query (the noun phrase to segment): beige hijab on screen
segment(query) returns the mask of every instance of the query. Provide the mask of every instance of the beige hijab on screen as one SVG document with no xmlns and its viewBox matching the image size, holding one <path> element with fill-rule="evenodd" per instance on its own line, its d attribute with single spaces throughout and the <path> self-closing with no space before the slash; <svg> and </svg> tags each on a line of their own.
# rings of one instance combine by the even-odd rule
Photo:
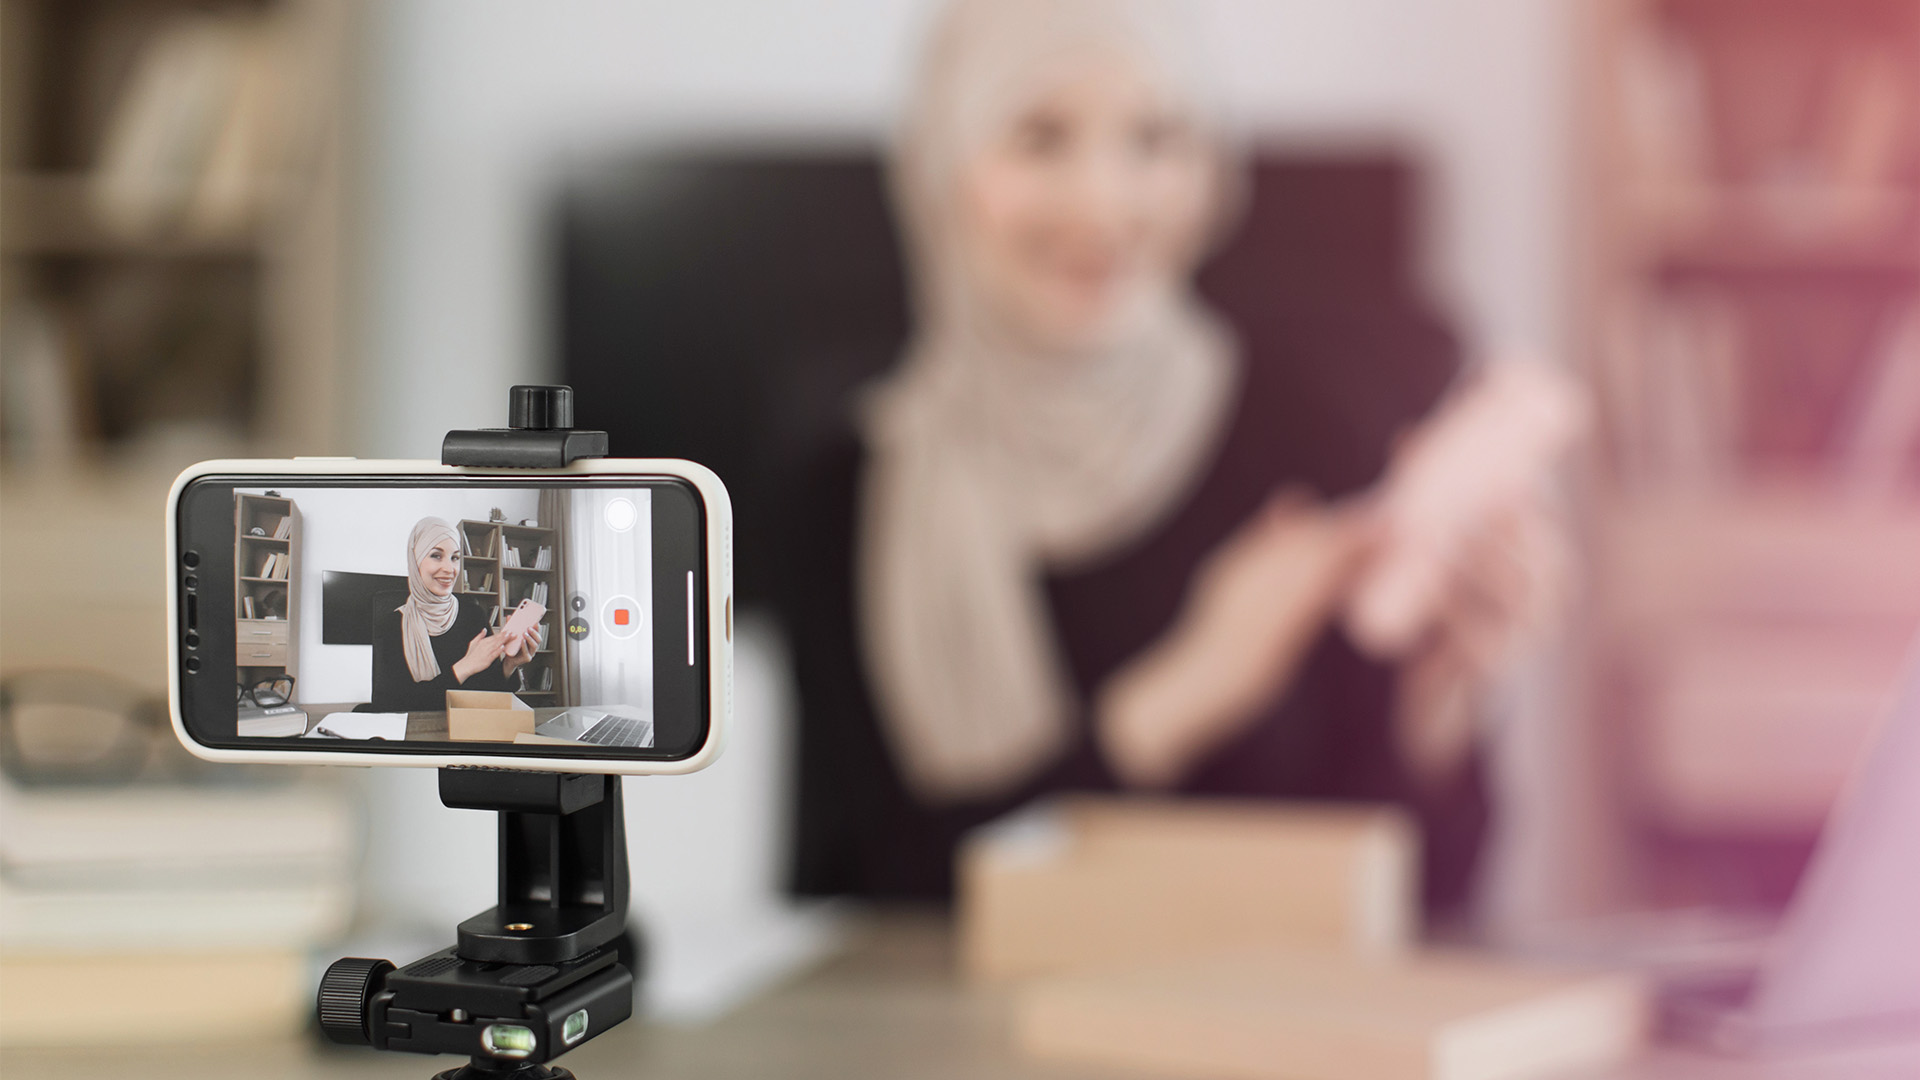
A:
<svg viewBox="0 0 1920 1080">
<path fill-rule="evenodd" d="M 458 598 L 454 595 L 439 596 L 428 588 L 419 568 L 420 561 L 439 543 L 450 542 L 458 552 L 460 543 L 457 532 L 447 521 L 434 517 L 426 517 L 416 523 L 409 536 L 407 574 L 410 598 L 397 609 L 402 615 L 402 635 L 403 650 L 411 675 L 416 682 L 428 682 L 438 677 L 441 671 L 432 649 L 432 638 L 444 634 L 452 625 L 458 613 Z"/>
<path fill-rule="evenodd" d="M 1037 347 L 993 316 L 963 257 L 955 212 L 960 167 L 1038 94 L 1059 62 L 1097 50 L 1122 50 L 1204 120 L 1205 102 L 1172 5 L 1121 0 L 960 0 L 936 29 L 892 164 L 895 199 L 904 219 L 916 292 L 917 333 L 899 370 L 873 391 L 863 421 L 871 461 L 863 480 L 857 586 L 864 657 L 884 729 L 910 787 L 930 802 L 1004 794 L 1050 763 L 1068 743 L 1077 708 L 1042 589 L 1042 574 L 1108 554 L 1158 523 L 1195 482 L 1215 446 L 1238 375 L 1232 341 L 1194 298 L 1184 266 L 1158 295 L 1138 297 L 1098 347 L 1069 353 Z"/>
</svg>

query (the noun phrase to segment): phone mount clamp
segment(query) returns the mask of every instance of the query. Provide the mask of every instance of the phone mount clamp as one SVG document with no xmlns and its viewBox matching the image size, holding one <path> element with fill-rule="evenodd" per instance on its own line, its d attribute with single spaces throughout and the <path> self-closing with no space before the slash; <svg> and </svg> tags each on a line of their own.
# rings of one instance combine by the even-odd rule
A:
<svg viewBox="0 0 1920 1080">
<path fill-rule="evenodd" d="M 449 430 L 442 442 L 442 461 L 444 465 L 528 469 L 561 469 L 577 459 L 608 456 L 608 437 L 605 431 L 574 429 L 573 424 L 573 395 L 570 387 L 562 385 L 514 385 L 509 392 L 509 426 L 503 429 Z"/>
<path fill-rule="evenodd" d="M 459 924 L 456 944 L 399 968 L 384 959 L 344 958 L 331 965 L 321 980 L 317 1004 L 321 1029 L 331 1040 L 396 1051 L 469 1055 L 469 1065 L 438 1074 L 435 1080 L 574 1080 L 571 1071 L 546 1064 L 631 1016 L 635 981 L 615 943 L 625 930 L 630 882 L 620 777 L 591 774 L 564 774 L 482 767 L 440 768 L 439 795 L 447 807 L 498 812 L 498 905 Z M 577 458 L 606 456 L 606 433 L 572 429 L 572 391 L 566 386 L 514 386 L 510 393 L 510 428 L 449 432 L 443 444 L 443 464 L 506 468 L 561 468 Z"/>
</svg>

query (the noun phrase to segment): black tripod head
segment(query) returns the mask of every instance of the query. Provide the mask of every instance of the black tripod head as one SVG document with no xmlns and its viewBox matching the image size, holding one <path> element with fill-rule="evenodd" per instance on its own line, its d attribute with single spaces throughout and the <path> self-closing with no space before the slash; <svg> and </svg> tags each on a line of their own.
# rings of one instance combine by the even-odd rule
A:
<svg viewBox="0 0 1920 1080">
<path fill-rule="evenodd" d="M 440 797 L 448 807 L 495 810 L 499 813 L 500 903 L 460 924 L 458 943 L 399 968 L 384 959 L 346 958 L 335 962 L 322 979 L 317 1002 L 322 1029 L 332 1040 L 389 1050 L 470 1056 L 472 1064 L 440 1078 L 527 1080 L 571 1077 L 565 1070 L 544 1070 L 545 1064 L 631 1016 L 635 977 L 620 960 L 615 941 L 625 929 L 628 871 L 620 778 L 469 767 L 440 770 Z"/>
</svg>

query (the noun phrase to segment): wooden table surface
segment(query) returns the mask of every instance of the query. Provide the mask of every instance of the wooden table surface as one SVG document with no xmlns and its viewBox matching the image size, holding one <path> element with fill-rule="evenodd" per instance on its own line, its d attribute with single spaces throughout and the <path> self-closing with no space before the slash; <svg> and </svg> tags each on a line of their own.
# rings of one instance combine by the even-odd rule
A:
<svg viewBox="0 0 1920 1080">
<path fill-rule="evenodd" d="M 962 986 L 954 976 L 949 927 L 939 915 L 897 912 L 869 917 L 851 934 L 848 948 L 825 963 L 706 1026 L 665 1026 L 632 1020 L 561 1059 L 582 1080 L 882 1080 L 1089 1080 L 1112 1072 L 1043 1065 L 1021 1059 L 1009 1044 L 1007 999 L 1000 993 Z M 8 1080 L 333 1080 L 425 1080 L 460 1060 L 317 1046 L 303 1041 L 189 1046 L 163 1050 L 13 1050 L 0 1052 L 0 1075 Z M 1920 1075 L 1920 1048 L 1864 1049 L 1822 1058 L 1753 1063 L 1661 1052 L 1610 1080 L 1913 1080 Z"/>
</svg>

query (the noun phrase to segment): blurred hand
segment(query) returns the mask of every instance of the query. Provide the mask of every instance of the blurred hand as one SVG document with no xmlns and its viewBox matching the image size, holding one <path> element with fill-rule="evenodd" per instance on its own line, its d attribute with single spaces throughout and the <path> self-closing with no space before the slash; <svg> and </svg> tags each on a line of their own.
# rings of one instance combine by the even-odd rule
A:
<svg viewBox="0 0 1920 1080">
<path fill-rule="evenodd" d="M 1164 636 L 1110 679 L 1095 704 L 1096 734 L 1115 773 L 1129 785 L 1159 787 L 1177 782 L 1201 756 L 1241 729 L 1290 682 L 1302 653 L 1317 636 L 1345 590 L 1366 542 L 1367 520 L 1358 511 L 1327 508 L 1298 493 L 1280 493 L 1238 529 L 1196 572 L 1180 616 Z"/>
<path fill-rule="evenodd" d="M 1541 636 L 1563 609 L 1571 578 L 1572 561 L 1563 526 L 1541 500 L 1533 500 L 1505 509 L 1477 531 L 1450 566 L 1449 580 L 1434 630 L 1402 666 L 1399 678 L 1396 730 L 1401 752 L 1415 773 L 1433 780 L 1445 776 L 1467 759 L 1487 690 L 1507 670 L 1529 642 Z"/>
<path fill-rule="evenodd" d="M 487 669 L 503 655 L 505 639 L 497 635 L 491 635 L 483 628 L 469 643 L 466 653 L 454 666 L 453 671 L 457 682 L 463 684 L 475 674 Z"/>
</svg>

